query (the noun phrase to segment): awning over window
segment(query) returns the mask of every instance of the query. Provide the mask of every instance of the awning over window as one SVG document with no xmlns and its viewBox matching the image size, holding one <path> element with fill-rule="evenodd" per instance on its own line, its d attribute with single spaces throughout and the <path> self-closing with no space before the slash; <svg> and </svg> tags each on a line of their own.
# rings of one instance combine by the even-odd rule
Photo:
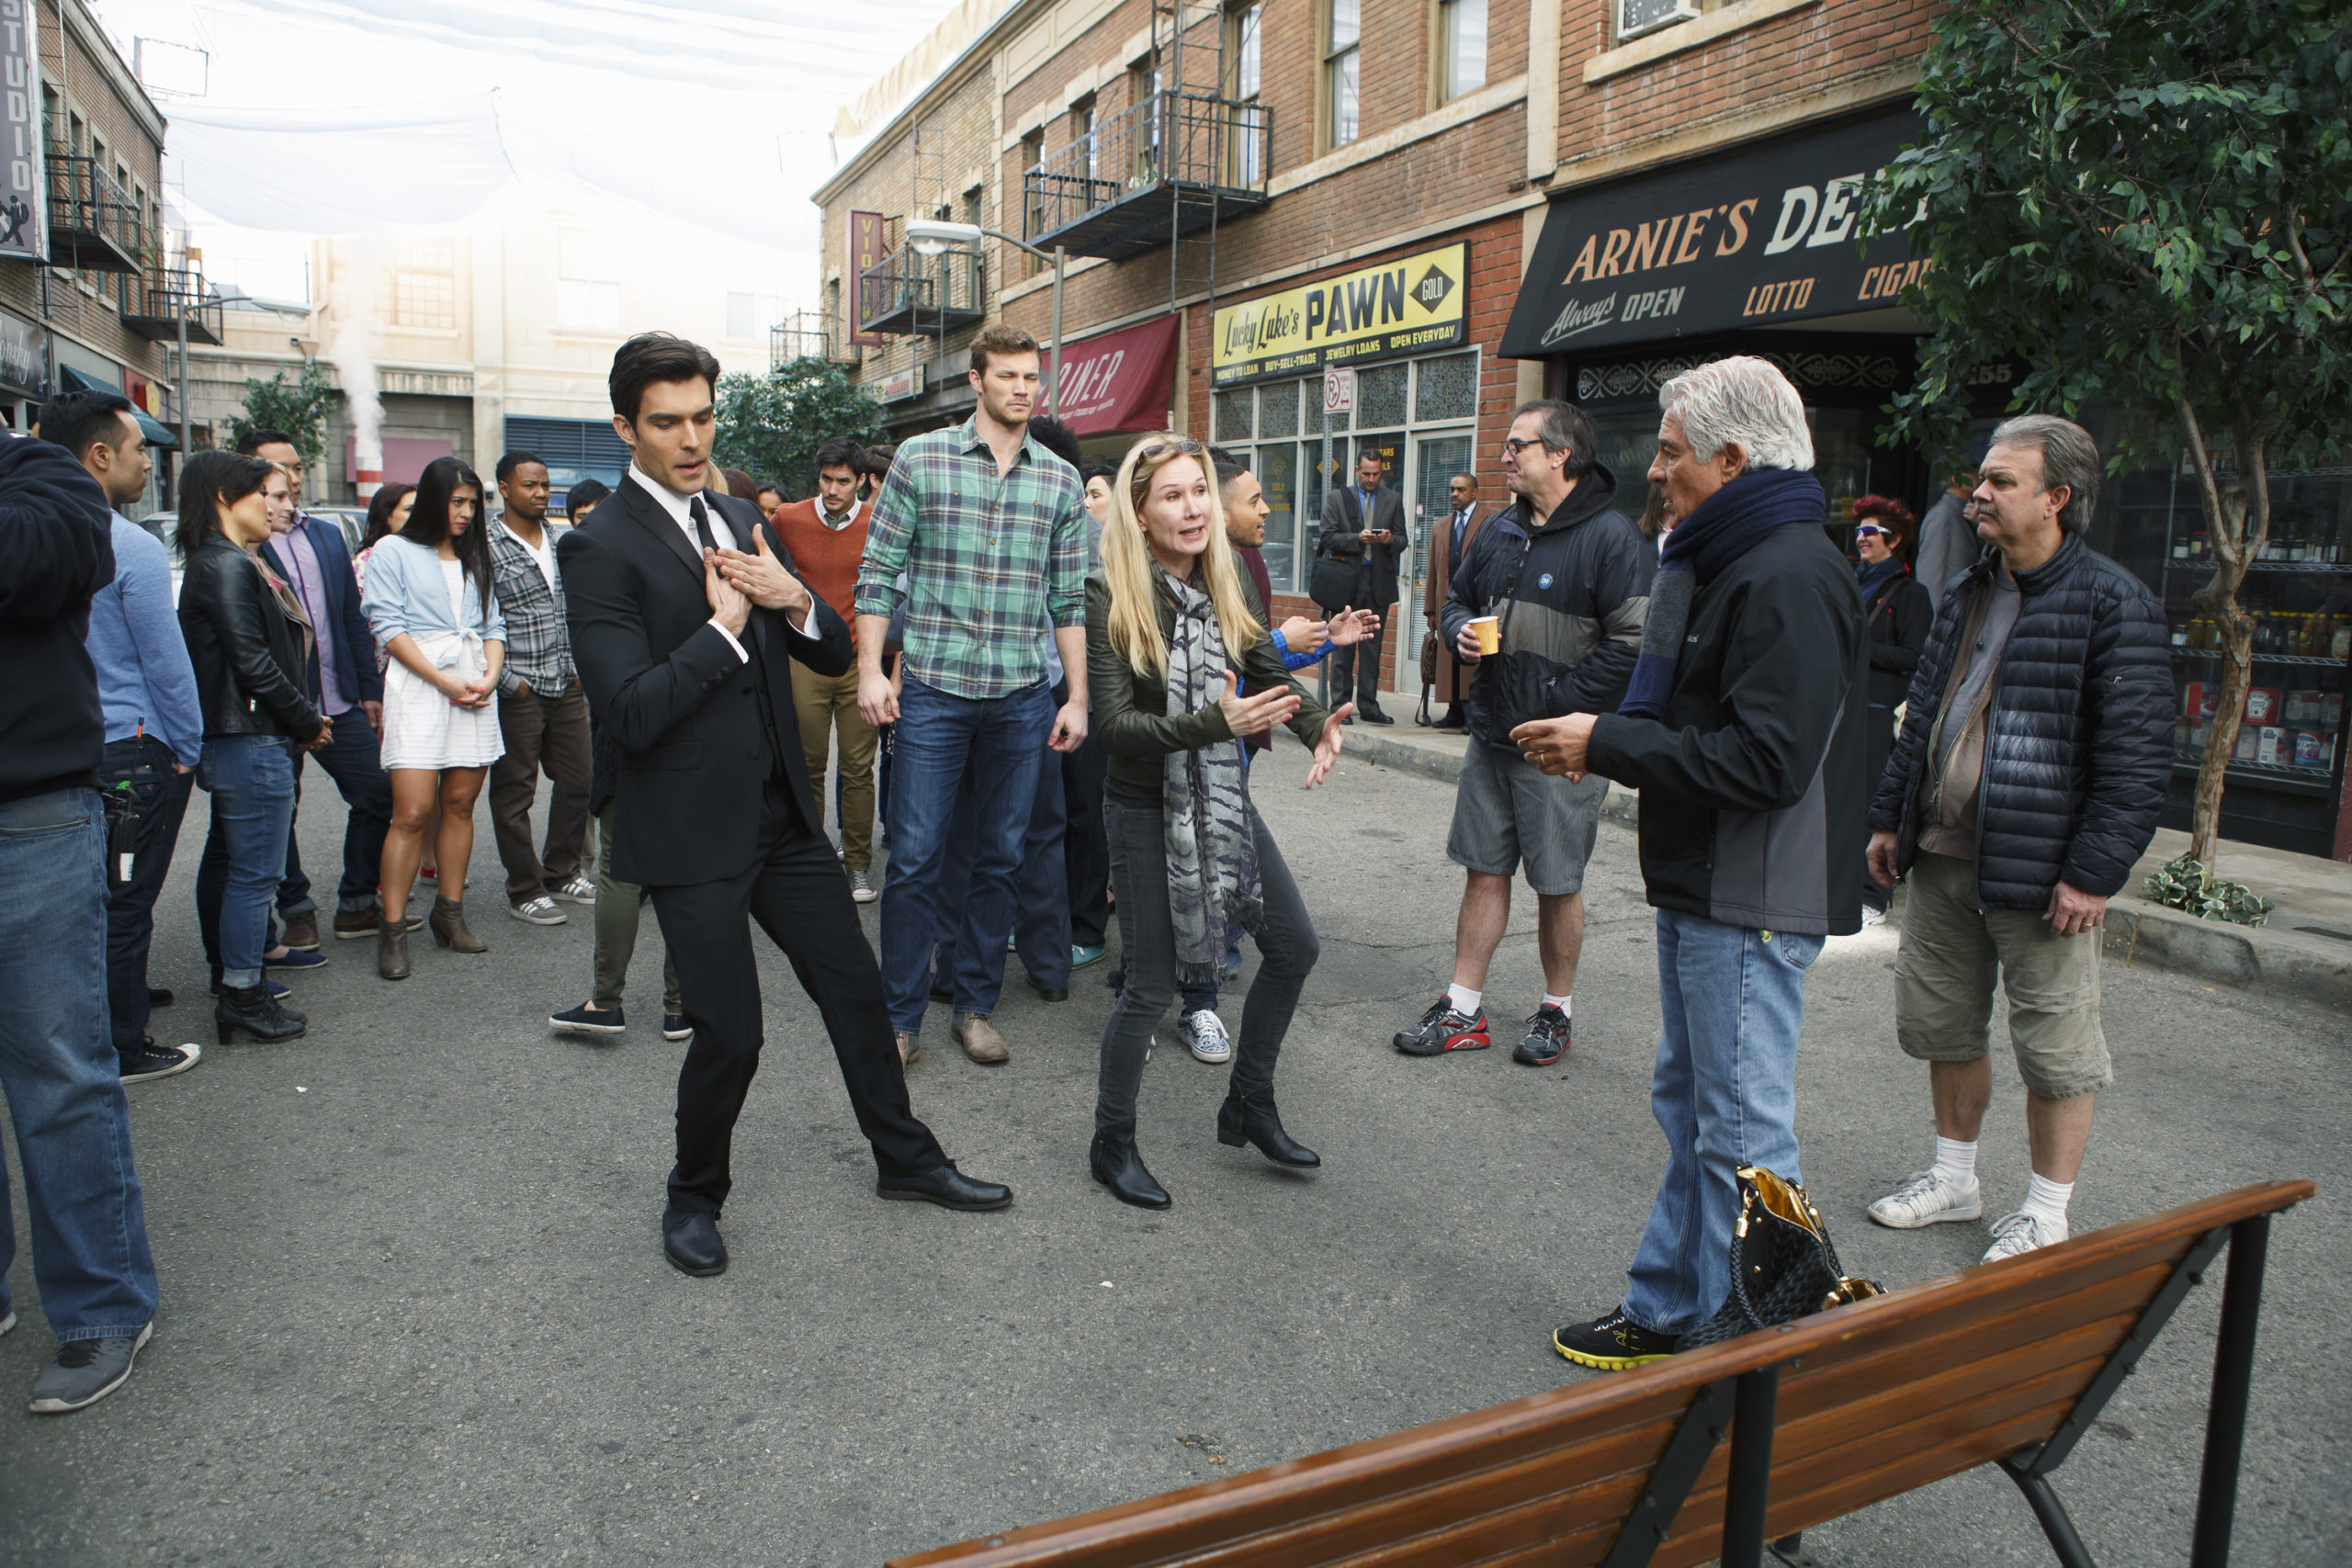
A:
<svg viewBox="0 0 2352 1568">
<path fill-rule="evenodd" d="M 1923 130 L 1922 118 L 1905 108 L 1773 139 L 1570 193 L 1552 202 L 1500 348 L 1507 357 L 1531 358 L 1888 309 L 1925 266 L 1900 233 L 1862 236 L 1862 184 Z"/>
<path fill-rule="evenodd" d="M 130 412 L 141 429 L 148 446 L 164 449 L 176 449 L 179 444 L 176 433 L 154 419 L 134 403 Z M 62 363 L 58 366 L 64 389 L 103 391 L 124 393 L 124 387 L 118 381 L 111 383 L 69 364 Z"/>
<path fill-rule="evenodd" d="M 1080 436 L 1123 432 L 1151 432 L 1166 427 L 1170 411 L 1170 393 L 1180 319 L 1172 315 L 1064 346 L 1062 353 L 1062 390 L 1058 416 Z"/>
</svg>

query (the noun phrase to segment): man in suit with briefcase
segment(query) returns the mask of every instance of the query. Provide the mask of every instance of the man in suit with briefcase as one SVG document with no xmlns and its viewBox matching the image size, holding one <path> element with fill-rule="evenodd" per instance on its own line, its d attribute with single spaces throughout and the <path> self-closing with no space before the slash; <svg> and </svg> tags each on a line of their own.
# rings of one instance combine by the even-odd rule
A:
<svg viewBox="0 0 2352 1568">
<path fill-rule="evenodd" d="M 675 1163 L 662 1225 L 667 1259 L 690 1276 L 722 1273 L 729 1258 L 716 1224 L 730 1187 L 730 1140 L 763 1045 L 759 977 L 746 919 L 755 919 L 785 953 L 823 1018 L 860 1126 L 876 1156 L 879 1195 L 975 1211 L 1009 1205 L 1010 1189 L 961 1175 L 910 1108 L 873 952 L 861 931 L 845 874 L 823 831 L 801 750 L 787 661 L 837 676 L 854 662 L 848 626 L 793 574 L 783 545 L 752 503 L 706 490 L 719 365 L 707 349 L 663 333 L 634 337 L 616 353 L 610 378 L 615 428 L 632 451 L 630 472 L 600 509 L 594 530 L 572 530 L 559 546 L 573 650 L 597 722 L 622 751 L 612 846 L 615 875 L 650 890 L 695 1033 L 679 1078 Z"/>
<path fill-rule="evenodd" d="M 1397 595 L 1397 569 L 1406 536 L 1401 495 L 1381 485 L 1382 463 L 1376 453 L 1367 449 L 1357 457 L 1354 483 L 1326 494 L 1317 558 L 1310 581 L 1310 593 L 1328 618 L 1351 608 L 1374 610 L 1382 627 L 1352 646 L 1340 648 L 1331 658 L 1334 706 L 1347 701 L 1352 669 L 1358 718 L 1384 727 L 1395 722 L 1378 705 L 1382 639 Z"/>
</svg>

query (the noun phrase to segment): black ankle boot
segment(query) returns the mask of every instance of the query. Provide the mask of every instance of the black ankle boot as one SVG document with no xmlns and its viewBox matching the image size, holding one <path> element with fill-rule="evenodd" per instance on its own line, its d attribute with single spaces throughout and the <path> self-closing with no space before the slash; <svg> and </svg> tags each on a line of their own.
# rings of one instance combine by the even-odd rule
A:
<svg viewBox="0 0 2352 1568">
<path fill-rule="evenodd" d="M 1294 1168 L 1317 1168 L 1322 1164 L 1318 1155 L 1292 1139 L 1283 1126 L 1275 1105 L 1270 1094 L 1248 1095 L 1237 1085 L 1231 1089 L 1218 1113 L 1217 1135 L 1220 1142 L 1233 1147 L 1253 1145 L 1276 1164 Z"/>
<path fill-rule="evenodd" d="M 1093 1140 L 1090 1161 L 1093 1177 L 1111 1190 L 1121 1201 L 1152 1210 L 1170 1207 L 1171 1200 L 1141 1162 L 1131 1128 L 1121 1131 L 1098 1131 Z"/>
<path fill-rule="evenodd" d="M 243 988 L 224 987 L 215 1007 L 218 1043 L 230 1044 L 235 1032 L 241 1030 L 257 1043 L 270 1043 L 298 1038 L 306 1032 L 306 1020 L 287 1010 L 270 996 L 265 984 Z"/>
</svg>

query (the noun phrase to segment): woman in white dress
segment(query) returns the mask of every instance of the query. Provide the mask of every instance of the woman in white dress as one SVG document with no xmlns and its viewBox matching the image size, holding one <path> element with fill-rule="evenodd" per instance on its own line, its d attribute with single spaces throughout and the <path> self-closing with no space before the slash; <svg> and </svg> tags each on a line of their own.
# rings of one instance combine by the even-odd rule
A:
<svg viewBox="0 0 2352 1568">
<path fill-rule="evenodd" d="M 465 923 L 462 898 L 473 836 L 472 811 L 490 766 L 504 750 L 494 695 L 503 659 L 504 623 L 495 596 L 479 477 L 452 457 L 429 463 L 420 478 L 406 526 L 375 545 L 362 598 L 374 636 L 388 654 L 381 761 L 390 776 L 394 810 L 382 857 L 379 969 L 385 979 L 407 978 L 405 905 L 422 857 L 426 822 L 437 802 L 441 811 L 436 847 L 440 891 L 427 923 L 436 944 L 469 953 L 487 950 Z"/>
</svg>

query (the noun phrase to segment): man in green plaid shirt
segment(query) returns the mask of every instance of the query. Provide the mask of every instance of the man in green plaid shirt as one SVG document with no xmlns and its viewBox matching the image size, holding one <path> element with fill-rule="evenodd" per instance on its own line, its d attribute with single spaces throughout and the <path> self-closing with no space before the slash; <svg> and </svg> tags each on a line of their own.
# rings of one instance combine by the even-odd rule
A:
<svg viewBox="0 0 2352 1568">
<path fill-rule="evenodd" d="M 969 770 L 979 836 L 968 897 L 959 914 L 958 951 L 991 954 L 1000 965 L 1013 919 L 1021 849 L 1046 749 L 1069 752 L 1085 738 L 1088 710 L 1083 594 L 1088 552 L 1082 486 L 1075 471 L 1027 436 L 1039 387 L 1038 346 L 1031 335 L 1000 323 L 975 341 L 969 375 L 978 400 L 970 421 L 904 442 L 875 502 L 854 595 L 861 710 L 870 723 L 897 725 L 887 812 L 891 852 L 881 908 L 881 968 L 902 1062 L 912 1063 L 928 1000 L 946 838 Z M 985 1012 L 958 1012 L 953 1032 L 972 1061 L 998 1065 L 1010 1052 Z M 881 653 L 903 571 L 908 603 L 902 689 L 895 694 Z M 1055 713 L 1047 682 L 1045 636 L 1049 626 L 1067 678 L 1067 703 Z"/>
</svg>

